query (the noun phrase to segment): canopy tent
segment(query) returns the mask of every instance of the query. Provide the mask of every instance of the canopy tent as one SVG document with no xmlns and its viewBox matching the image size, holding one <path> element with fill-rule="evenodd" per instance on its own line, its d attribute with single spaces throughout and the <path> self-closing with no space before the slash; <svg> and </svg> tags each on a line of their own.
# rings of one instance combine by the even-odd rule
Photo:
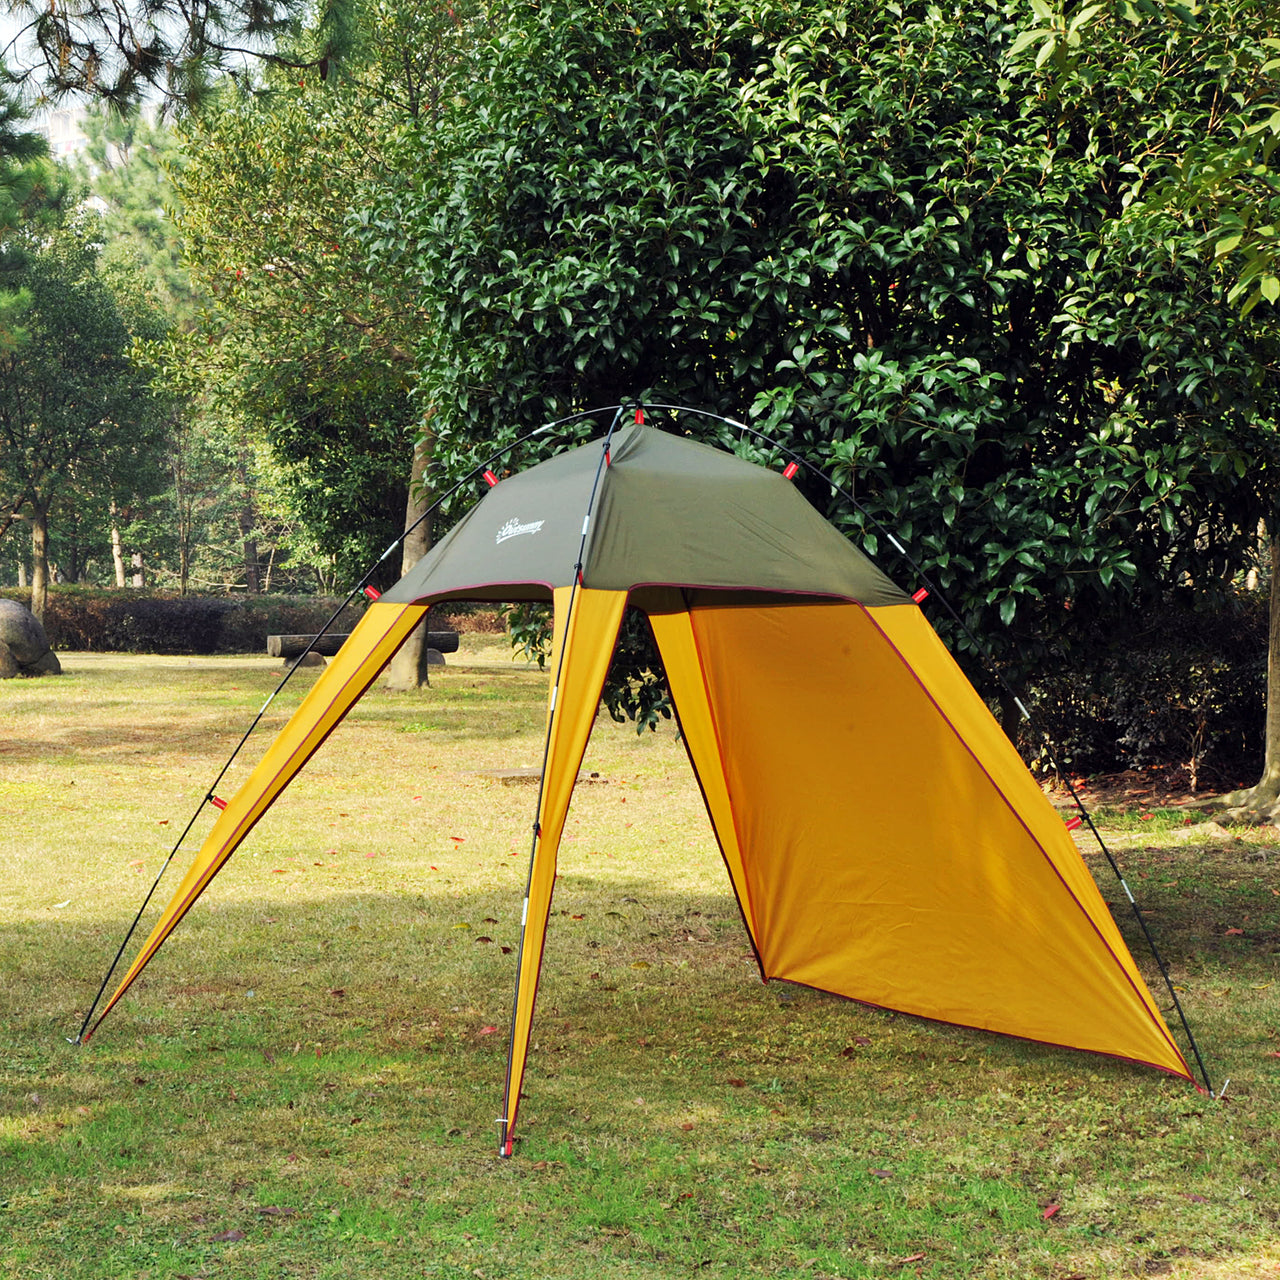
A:
<svg viewBox="0 0 1280 1280">
<path fill-rule="evenodd" d="M 917 605 L 817 514 L 785 477 L 688 439 L 636 424 L 503 480 L 399 583 L 374 603 L 215 823 L 184 879 L 105 1009 L 104 1018 L 258 820 L 362 694 L 434 603 L 458 600 L 546 600 L 554 606 L 554 634 L 543 779 L 538 800 L 511 1027 L 500 1150 L 512 1148 L 561 833 L 625 607 L 646 613 L 662 658 L 682 733 L 763 978 L 787 979 L 877 1006 L 1146 1064 L 1191 1080 L 1191 1074 L 1066 828 Z"/>
</svg>

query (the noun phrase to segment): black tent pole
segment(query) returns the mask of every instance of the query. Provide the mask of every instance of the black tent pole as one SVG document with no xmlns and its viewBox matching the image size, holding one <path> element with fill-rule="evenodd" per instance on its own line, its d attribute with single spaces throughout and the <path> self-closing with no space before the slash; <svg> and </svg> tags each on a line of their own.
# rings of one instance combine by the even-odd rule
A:
<svg viewBox="0 0 1280 1280">
<path fill-rule="evenodd" d="M 1068 791 L 1125 893 L 1164 980 L 1210 1097 L 1216 1096 L 1197 1043 L 1167 967 L 1147 923 L 1113 855 L 1099 833 L 1091 815 L 1068 776 L 1059 768 L 1051 737 L 1037 722 L 987 650 L 901 542 L 843 486 L 778 440 L 740 421 L 703 409 L 686 406 L 655 403 L 634 405 L 638 413 L 646 409 L 696 415 L 722 424 L 757 439 L 789 457 L 791 461 L 825 482 L 884 536 L 946 610 L 1018 708 L 1023 718 L 1037 730 L 1059 775 L 1065 779 Z M 404 539 L 455 493 L 516 447 L 559 426 L 616 410 L 602 449 L 602 458 L 591 492 L 566 620 L 566 637 L 582 569 L 590 516 L 601 476 L 607 463 L 609 445 L 627 403 L 581 411 L 538 427 L 491 454 L 438 499 L 382 553 L 304 651 L 304 657 L 367 584 L 380 565 L 400 546 Z M 227 760 L 166 859 L 129 928 L 73 1043 L 81 1043 L 97 1006 L 164 873 L 195 822 L 204 803 L 214 800 L 214 790 L 295 669 L 290 667 L 274 692 L 270 695 Z M 538 809 L 540 813 L 554 710 L 553 702 L 544 749 L 543 776 L 539 783 Z M 500 1152 L 509 1155 L 507 1136 L 510 1100 L 506 1098 L 508 1117 L 497 1121 L 501 1127 Z M 528 901 L 539 830 L 536 814 L 526 897 Z M 508 1071 L 509 1094 L 515 1018 L 513 1012 Z M 518 961 L 516 980 L 518 996 L 520 969 Z"/>
<path fill-rule="evenodd" d="M 341 604 L 326 621 L 266 700 L 219 771 L 164 861 L 157 876 L 128 928 L 75 1037 L 66 1037 L 69 1043 L 81 1045 L 92 1018 L 123 955 L 164 874 L 197 820 L 205 804 L 214 802 L 217 787 L 273 702 L 278 697 L 304 657 L 313 651 L 321 636 L 325 635 L 343 612 L 365 588 L 380 566 L 399 548 L 406 538 L 456 493 L 508 453 L 537 436 L 568 424 L 608 411 L 608 408 L 582 411 L 542 425 L 490 454 L 440 497 L 393 541 L 365 572 Z"/>
<path fill-rule="evenodd" d="M 1013 700 L 1024 720 L 1035 729 L 1044 745 L 1056 774 L 1065 781 L 1069 793 L 1124 892 L 1169 994 L 1209 1096 L 1216 1097 L 1197 1042 L 1169 971 L 1148 924 L 1113 855 L 1097 828 L 1091 814 L 1067 774 L 1059 765 L 1051 736 L 1032 716 L 1022 698 L 1001 670 L 987 648 L 972 631 L 958 612 L 892 532 L 860 503 L 851 491 L 835 482 L 830 476 L 775 438 L 742 422 L 701 409 L 653 403 L 648 408 L 699 415 L 725 424 L 738 431 L 752 436 L 782 453 L 822 481 L 843 497 L 889 542 L 931 594 L 935 596 L 963 633 L 1002 688 Z"/>
</svg>

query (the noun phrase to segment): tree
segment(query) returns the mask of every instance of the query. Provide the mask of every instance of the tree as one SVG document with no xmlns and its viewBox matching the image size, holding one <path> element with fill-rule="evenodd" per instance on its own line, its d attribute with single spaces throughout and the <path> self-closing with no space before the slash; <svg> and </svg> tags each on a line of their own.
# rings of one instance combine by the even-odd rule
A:
<svg viewBox="0 0 1280 1280">
<path fill-rule="evenodd" d="M 188 163 L 177 184 L 183 207 L 178 217 L 191 270 L 210 301 L 193 333 L 175 335 L 163 360 L 183 386 L 206 391 L 224 421 L 239 420 L 250 437 L 260 433 L 281 463 L 298 515 L 313 527 L 345 566 L 365 565 L 390 540 L 403 513 L 416 415 L 409 402 L 409 370 L 403 328 L 413 309 L 392 278 L 367 277 L 344 234 L 344 217 L 367 175 L 367 150 L 377 142 L 377 125 L 366 114 L 350 113 L 331 101 L 329 89 L 292 87 L 266 99 L 231 99 L 188 129 Z"/>
<path fill-rule="evenodd" d="M 464 36 L 463 6 L 427 10 L 382 0 L 361 6 L 359 30 L 343 72 L 330 77 L 268 75 L 256 94 L 227 94 L 214 109 L 188 124 L 187 161 L 178 182 L 189 265 L 211 301 L 196 333 L 174 341 L 164 359 L 173 377 L 207 389 L 225 417 L 235 408 L 250 434 L 266 441 L 287 495 L 289 512 L 336 561 L 342 578 L 357 577 L 401 530 L 417 521 L 430 497 L 428 407 L 414 402 L 413 354 L 423 319 L 415 289 L 400 270 L 370 270 L 365 254 L 348 229 L 383 181 L 399 179 L 386 163 L 387 145 L 407 124 L 434 114 L 438 105 L 437 80 Z M 430 544 L 430 526 L 418 524 L 415 555 Z"/>
<path fill-rule="evenodd" d="M 74 5 L 45 4 L 40 0 L 11 0 L 9 10 L 19 22 L 4 53 L 11 66 L 19 68 L 19 77 L 49 98 L 78 94 L 101 99 L 121 111 L 133 110 L 149 97 L 160 96 L 167 105 L 189 110 L 202 104 L 226 75 L 237 76 L 258 62 L 324 75 L 349 46 L 352 5 L 346 0 L 330 0 L 319 7 L 290 0 L 209 0 L 195 7 L 172 0 L 147 0 L 133 5 L 90 0 Z M 305 29 L 311 37 L 303 44 L 296 37 Z"/>
<path fill-rule="evenodd" d="M 98 269 L 99 250 L 89 226 L 73 224 L 22 244 L 22 263 L 13 276 L 30 300 L 23 318 L 23 338 L 0 356 L 0 508 L 7 524 L 18 518 L 30 525 L 32 541 L 32 613 L 42 618 L 47 594 L 50 520 L 59 503 L 138 487 L 160 442 L 160 423 L 146 378 L 128 358 L 132 337 L 122 304 Z"/>
<path fill-rule="evenodd" d="M 886 550 L 868 515 L 893 531 L 1017 678 L 1067 648 L 1089 616 L 1181 588 L 1209 593 L 1244 560 L 1267 502 L 1276 445 L 1269 339 L 1242 329 L 1224 302 L 1228 282 L 1198 246 L 1198 230 L 1173 213 L 1134 224 L 1121 219 L 1132 196 L 1210 126 L 1216 80 L 1203 52 L 1172 65 L 1160 33 L 1135 38 L 1134 60 L 1094 86 L 1108 111 L 1069 116 L 1006 57 L 1020 35 L 1012 8 L 992 0 L 946 13 L 925 2 L 836 13 L 814 1 L 701 7 L 561 0 L 523 5 L 457 74 L 453 111 L 408 135 L 400 153 L 407 186 L 370 215 L 367 243 L 376 263 L 415 272 L 430 314 L 418 355 L 423 392 L 436 407 L 437 459 L 453 473 L 470 463 L 474 442 L 507 439 L 529 424 L 630 394 L 684 402 L 753 420 L 857 493 L 860 510 L 819 482 L 809 496 L 873 551 Z"/>
<path fill-rule="evenodd" d="M 181 138 L 174 127 L 141 113 L 126 116 L 102 105 L 86 113 L 81 124 L 89 144 L 71 164 L 72 172 L 90 195 L 90 203 L 99 210 L 104 265 L 115 264 L 141 280 L 153 306 L 166 316 L 170 328 L 192 329 L 201 302 L 183 260 L 183 246 L 174 221 L 179 202 L 173 176 L 184 164 Z"/>
<path fill-rule="evenodd" d="M 1280 131 L 1275 73 L 1280 67 L 1270 14 L 1239 4 L 1193 10 L 1177 3 L 1162 9 L 1125 0 L 1058 10 L 1041 0 L 1033 0 L 1038 22 L 1020 37 L 1014 51 L 1033 57 L 1063 115 L 1096 115 L 1114 110 L 1114 103 L 1097 100 L 1094 86 L 1114 79 L 1154 22 L 1171 64 L 1184 66 L 1202 60 L 1209 74 L 1201 78 L 1216 91 L 1208 129 L 1186 140 L 1173 165 L 1130 208 L 1125 216 L 1135 224 L 1165 219 L 1173 209 L 1200 221 L 1200 245 L 1236 272 L 1226 299 L 1248 317 L 1260 302 L 1280 302 L 1280 177 L 1273 168 Z M 1280 817 L 1280 522 L 1275 509 L 1273 480 L 1262 513 L 1268 536 L 1264 557 L 1270 564 L 1270 628 L 1264 758 L 1261 777 L 1254 786 L 1227 794 L 1220 801 L 1238 820 L 1273 821 Z M 1257 312 L 1254 325 L 1275 331 L 1274 316 Z"/>
</svg>

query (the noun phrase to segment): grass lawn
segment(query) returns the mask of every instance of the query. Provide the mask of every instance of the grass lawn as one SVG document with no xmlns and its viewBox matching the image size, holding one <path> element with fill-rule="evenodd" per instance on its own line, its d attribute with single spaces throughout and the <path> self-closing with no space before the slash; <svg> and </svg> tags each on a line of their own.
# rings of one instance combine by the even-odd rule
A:
<svg viewBox="0 0 1280 1280">
<path fill-rule="evenodd" d="M 1224 1102 L 1143 1068 L 894 1016 L 783 983 L 761 984 L 682 749 L 670 728 L 644 736 L 600 718 L 567 827 L 515 1159 L 496 1159 L 496 1129 L 535 789 L 485 775 L 539 763 L 545 676 L 510 660 L 500 642 L 469 638 L 432 689 L 405 696 L 372 691 L 267 816 L 89 1046 L 69 1045 L 135 910 L 172 844 L 280 673 L 272 661 L 63 654 L 64 677 L 0 684 L 0 1277 L 252 1278 L 690 1276 L 935 1277 L 1280 1277 L 1280 847 L 1252 831 L 1233 839 L 1167 810 L 1103 815 L 1128 878 L 1164 950 Z M 213 817 L 207 807 L 151 908 L 148 927 Z M 302 671 L 267 717 L 278 726 L 314 676 Z M 255 738 L 218 791 L 229 794 L 267 740 Z M 1101 860 L 1091 859 L 1109 901 L 1122 898 Z"/>
</svg>

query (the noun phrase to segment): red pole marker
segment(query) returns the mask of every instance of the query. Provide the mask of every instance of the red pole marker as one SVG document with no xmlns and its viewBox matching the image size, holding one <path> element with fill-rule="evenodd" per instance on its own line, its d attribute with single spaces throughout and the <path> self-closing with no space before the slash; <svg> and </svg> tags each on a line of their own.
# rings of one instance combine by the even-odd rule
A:
<svg viewBox="0 0 1280 1280">
<path fill-rule="evenodd" d="M 210 801 L 218 810 L 225 810 L 227 807 L 228 801 L 217 796 L 211 796 Z"/>
<path fill-rule="evenodd" d="M 795 461 L 791 461 L 785 468 L 782 475 L 788 480 L 794 477 L 798 470 L 798 465 Z"/>
<path fill-rule="evenodd" d="M 644 425 L 645 423 L 644 411 L 642 407 L 637 407 L 635 414 L 635 425 Z"/>
<path fill-rule="evenodd" d="M 376 601 L 382 594 L 379 589 L 372 585 L 369 585 L 363 588 L 363 594 L 371 601 Z"/>
<path fill-rule="evenodd" d="M 1082 825 L 1083 821 L 1082 817 L 1076 816 L 1067 820 L 1065 825 L 1068 830 L 1074 830 L 1078 828 Z"/>
<path fill-rule="evenodd" d="M 920 604 L 927 598 L 930 593 L 926 588 L 921 588 L 912 594 L 912 598 L 915 603 Z"/>
<path fill-rule="evenodd" d="M 494 487 L 499 483 L 498 479 L 492 470 L 486 469 L 483 473 L 483 478 L 490 487 Z"/>
</svg>

